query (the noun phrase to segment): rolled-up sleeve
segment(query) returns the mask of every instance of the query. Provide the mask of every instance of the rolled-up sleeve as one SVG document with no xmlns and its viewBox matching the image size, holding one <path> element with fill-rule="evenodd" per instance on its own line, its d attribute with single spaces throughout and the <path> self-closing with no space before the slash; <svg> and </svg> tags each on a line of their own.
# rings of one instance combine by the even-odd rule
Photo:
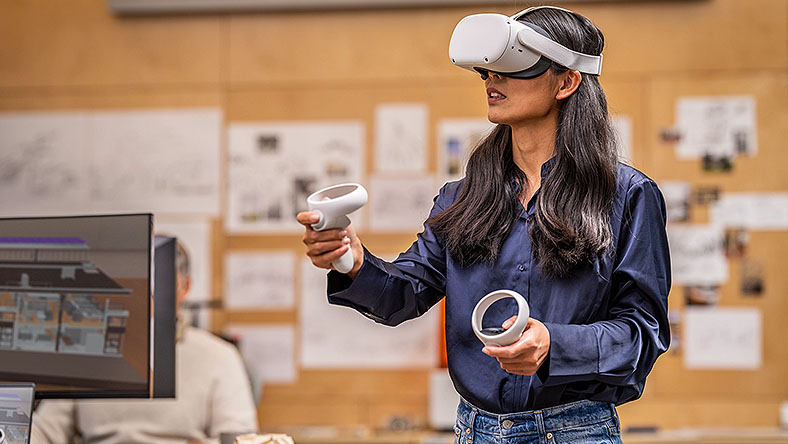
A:
<svg viewBox="0 0 788 444">
<path fill-rule="evenodd" d="M 446 285 L 446 267 L 447 261 L 445 249 L 435 233 L 425 224 L 424 230 L 417 235 L 417 239 L 406 252 L 399 255 L 397 259 L 390 263 L 378 258 L 364 248 L 364 262 L 355 279 L 351 280 L 347 275 L 332 271 L 328 273 L 328 303 L 350 307 L 379 323 L 392 326 L 420 316 L 444 297 Z M 443 212 L 447 186 L 444 186 L 434 200 L 431 216 Z"/>
<path fill-rule="evenodd" d="M 640 396 L 645 380 L 659 356 L 667 350 L 670 340 L 669 324 L 667 316 L 668 296 L 671 283 L 669 250 L 665 227 L 666 215 L 664 200 L 655 183 L 650 180 L 644 180 L 629 186 L 616 248 L 616 259 L 611 278 L 611 291 L 606 319 L 586 325 L 545 324 L 550 333 L 551 342 L 548 361 L 537 374 L 546 387 L 580 381 L 596 380 L 613 386 L 629 386 L 634 389 L 633 396 Z"/>
</svg>

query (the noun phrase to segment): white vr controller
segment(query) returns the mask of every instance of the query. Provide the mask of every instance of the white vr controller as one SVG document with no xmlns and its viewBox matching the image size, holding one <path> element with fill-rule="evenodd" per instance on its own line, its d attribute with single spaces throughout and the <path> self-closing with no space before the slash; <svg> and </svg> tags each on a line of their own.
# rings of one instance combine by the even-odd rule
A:
<svg viewBox="0 0 788 444">
<path fill-rule="evenodd" d="M 515 291 L 507 290 L 496 290 L 483 297 L 477 304 L 473 311 L 471 322 L 473 331 L 482 343 L 486 345 L 505 346 L 515 343 L 521 336 L 526 326 L 530 313 L 529 306 L 524 297 Z M 485 313 L 490 306 L 497 301 L 506 298 L 511 298 L 515 299 L 518 305 L 518 313 L 517 318 L 512 326 L 508 329 L 498 328 L 482 328 L 482 321 Z"/>
<path fill-rule="evenodd" d="M 351 222 L 347 215 L 363 207 L 368 202 L 368 193 L 361 184 L 345 183 L 322 189 L 310 195 L 307 200 L 309 210 L 318 213 L 321 218 L 311 226 L 314 230 L 319 231 L 347 227 Z M 347 273 L 352 270 L 354 263 L 352 249 L 348 249 L 341 257 L 332 263 L 335 269 L 342 273 Z"/>
</svg>

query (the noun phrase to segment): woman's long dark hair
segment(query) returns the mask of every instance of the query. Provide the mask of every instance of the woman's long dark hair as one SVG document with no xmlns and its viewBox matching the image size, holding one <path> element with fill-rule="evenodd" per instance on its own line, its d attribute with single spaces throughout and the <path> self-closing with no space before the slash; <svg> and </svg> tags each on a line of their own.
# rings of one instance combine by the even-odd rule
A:
<svg viewBox="0 0 788 444">
<path fill-rule="evenodd" d="M 555 141 L 555 157 L 551 168 L 542 181 L 534 202 L 536 212 L 529 222 L 534 254 L 543 273 L 555 277 L 565 277 L 581 262 L 592 260 L 611 246 L 610 211 L 616 190 L 617 152 L 614 133 L 609 120 L 606 98 L 596 75 L 582 74 L 582 80 L 577 90 L 559 104 L 558 124 Z M 463 186 L 455 202 L 443 212 L 430 218 L 427 223 L 444 241 L 447 249 L 454 259 L 465 265 L 482 262 L 494 263 L 521 210 L 520 195 L 527 178 L 513 161 L 511 128 L 507 125 L 499 125 L 474 149 L 468 161 Z M 530 12 L 519 19 L 540 26 L 556 41 L 575 51 L 596 55 L 601 54 L 605 40 L 600 30 L 582 15 L 551 8 L 542 8 Z M 567 68 L 553 63 L 550 69 L 556 74 L 564 72 Z"/>
</svg>

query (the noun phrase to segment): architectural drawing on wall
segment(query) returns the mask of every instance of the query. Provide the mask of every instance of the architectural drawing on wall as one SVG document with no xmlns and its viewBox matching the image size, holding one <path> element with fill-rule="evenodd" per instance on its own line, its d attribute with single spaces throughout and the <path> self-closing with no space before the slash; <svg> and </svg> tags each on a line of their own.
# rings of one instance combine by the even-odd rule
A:
<svg viewBox="0 0 788 444">
<path fill-rule="evenodd" d="M 364 128 L 362 122 L 336 122 L 241 123 L 229 125 L 229 165 L 228 210 L 226 216 L 226 227 L 229 232 L 297 232 L 300 226 L 294 218 L 297 213 L 306 209 L 306 199 L 312 192 L 327 186 L 345 182 L 360 182 L 363 176 L 364 158 Z M 353 221 L 358 225 L 358 217 Z"/>
<path fill-rule="evenodd" d="M 14 113 L 0 114 L 0 186 L 4 191 L 0 196 L 0 202 L 5 216 L 57 215 L 99 212 L 152 212 L 161 213 L 219 215 L 219 191 L 221 111 L 213 109 L 186 109 L 182 110 L 167 110 L 37 113 Z"/>
<path fill-rule="evenodd" d="M 721 227 L 710 225 L 673 225 L 668 227 L 667 232 L 670 246 L 672 267 L 671 265 L 673 283 L 679 285 L 710 286 L 724 284 L 729 278 L 728 263 L 725 257 L 724 244 L 724 232 Z"/>
<path fill-rule="evenodd" d="M 131 290 L 123 287 L 90 262 L 90 248 L 82 239 L 73 237 L 1 237 L 0 242 L 0 349 L 111 356 L 121 356 L 129 312 L 113 296 L 125 297 L 131 294 Z"/>
<path fill-rule="evenodd" d="M 90 198 L 101 211 L 136 211 L 190 213 L 217 216 L 219 212 L 219 181 L 222 114 L 217 109 L 197 109 L 193 110 L 159 110 L 102 112 L 90 114 L 91 140 L 92 144 Z"/>
<path fill-rule="evenodd" d="M 377 172 L 423 172 L 426 168 L 428 128 L 428 110 L 426 104 L 416 103 L 390 103 L 377 106 L 375 112 L 375 167 Z"/>
<path fill-rule="evenodd" d="M 87 187 L 87 177 L 85 168 L 87 137 L 86 129 L 87 119 L 85 113 L 21 113 L 17 114 L 0 114 L 0 190 L 0 204 L 4 216 L 40 215 L 67 211 L 84 207 Z"/>
<path fill-rule="evenodd" d="M 225 258 L 225 288 L 224 307 L 229 310 L 240 309 L 271 309 L 288 310 L 294 307 L 295 254 L 289 250 L 279 251 L 249 252 L 230 252 Z"/>
<path fill-rule="evenodd" d="M 415 177 L 404 176 L 388 177 L 376 176 L 371 178 L 369 190 L 370 229 L 374 231 L 399 231 L 411 233 L 416 233 L 422 230 L 424 221 L 428 218 L 433 203 L 433 199 L 438 193 L 434 176 L 428 175 L 420 175 Z"/>
<path fill-rule="evenodd" d="M 788 230 L 788 192 L 735 192 L 731 193 L 723 193 L 721 197 L 710 205 L 709 216 L 711 221 L 722 226 L 732 228 L 743 228 L 751 230 Z"/>
<path fill-rule="evenodd" d="M 434 368 L 438 360 L 438 339 L 440 311 L 436 306 L 419 318 L 408 321 L 394 328 L 378 324 L 350 308 L 330 305 L 326 301 L 326 270 L 315 268 L 308 259 L 304 258 L 301 263 L 301 295 L 299 314 L 301 364 L 305 368 Z"/>
<path fill-rule="evenodd" d="M 679 131 L 679 140 L 675 150 L 679 159 L 709 159 L 714 161 L 727 160 L 739 155 L 755 156 L 757 149 L 756 103 L 753 96 L 721 96 L 717 97 L 681 97 L 676 102 L 676 124 Z"/>
<path fill-rule="evenodd" d="M 470 151 L 496 126 L 484 118 L 456 118 L 440 120 L 438 124 L 438 177 L 440 181 L 445 182 L 457 180 L 465 176 L 465 168 Z"/>
</svg>

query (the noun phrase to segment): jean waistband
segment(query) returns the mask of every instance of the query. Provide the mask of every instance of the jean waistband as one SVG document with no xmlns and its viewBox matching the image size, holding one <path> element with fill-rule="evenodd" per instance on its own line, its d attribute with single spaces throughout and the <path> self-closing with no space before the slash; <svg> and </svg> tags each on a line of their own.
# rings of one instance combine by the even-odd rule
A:
<svg viewBox="0 0 788 444">
<path fill-rule="evenodd" d="M 504 436 L 547 432 L 593 424 L 606 421 L 615 415 L 615 408 L 613 404 L 597 401 L 583 400 L 552 407 L 528 411 L 503 414 L 497 414 L 485 411 L 474 406 L 462 398 L 458 410 L 458 419 L 468 426 Z"/>
</svg>

